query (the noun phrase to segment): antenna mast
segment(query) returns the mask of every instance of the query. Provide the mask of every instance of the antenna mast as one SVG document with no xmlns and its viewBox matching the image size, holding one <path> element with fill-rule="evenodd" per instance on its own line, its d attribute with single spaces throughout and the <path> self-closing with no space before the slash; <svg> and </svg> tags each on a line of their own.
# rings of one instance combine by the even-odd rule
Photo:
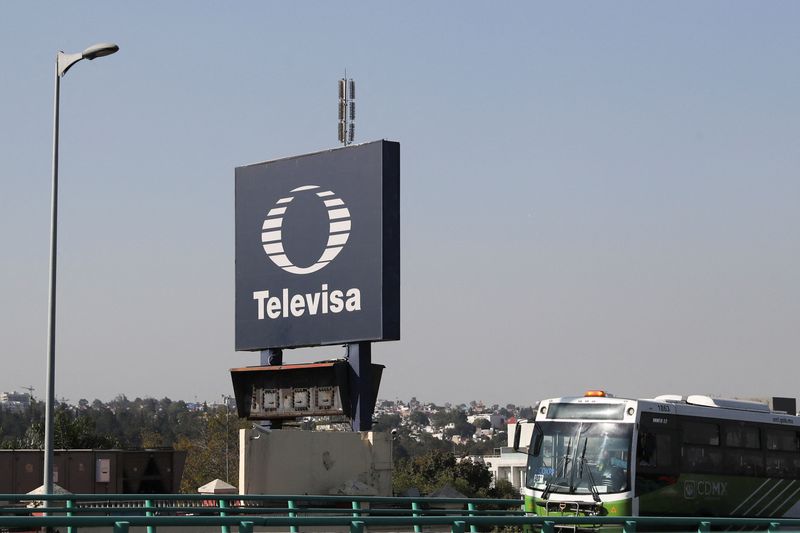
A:
<svg viewBox="0 0 800 533">
<path fill-rule="evenodd" d="M 346 77 L 346 70 L 345 77 L 339 80 L 338 84 L 339 92 L 339 112 L 338 135 L 339 142 L 346 146 L 353 143 L 354 139 L 355 103 L 355 85 L 354 80 Z"/>
</svg>

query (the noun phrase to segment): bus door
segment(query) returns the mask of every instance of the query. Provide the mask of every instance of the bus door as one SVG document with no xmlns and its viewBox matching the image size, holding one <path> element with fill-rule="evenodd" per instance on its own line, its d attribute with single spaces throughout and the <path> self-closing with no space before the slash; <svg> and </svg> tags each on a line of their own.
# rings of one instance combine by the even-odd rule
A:
<svg viewBox="0 0 800 533">
<path fill-rule="evenodd" d="M 637 433 L 636 473 L 634 491 L 634 496 L 639 498 L 639 511 L 640 515 L 653 514 L 663 515 L 671 514 L 669 506 L 672 502 L 670 496 L 676 489 L 679 473 L 679 437 L 675 415 L 667 413 L 654 413 L 646 412 L 641 414 L 639 429 Z"/>
</svg>

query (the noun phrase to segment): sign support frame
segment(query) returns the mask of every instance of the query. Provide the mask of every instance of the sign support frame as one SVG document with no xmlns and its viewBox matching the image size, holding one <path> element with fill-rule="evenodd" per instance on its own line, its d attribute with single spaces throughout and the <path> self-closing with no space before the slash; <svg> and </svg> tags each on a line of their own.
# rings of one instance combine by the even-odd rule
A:
<svg viewBox="0 0 800 533">
<path fill-rule="evenodd" d="M 372 429 L 372 417 L 376 400 L 375 395 L 375 388 L 373 383 L 371 353 L 371 342 L 347 343 L 347 360 L 350 367 L 350 398 L 352 430 L 356 432 L 363 431 L 368 431 Z"/>
</svg>

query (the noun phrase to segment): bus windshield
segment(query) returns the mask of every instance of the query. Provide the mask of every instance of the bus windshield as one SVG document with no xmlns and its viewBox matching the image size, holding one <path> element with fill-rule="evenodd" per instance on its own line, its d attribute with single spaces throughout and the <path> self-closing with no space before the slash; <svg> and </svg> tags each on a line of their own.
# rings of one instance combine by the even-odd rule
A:
<svg viewBox="0 0 800 533">
<path fill-rule="evenodd" d="M 546 421 L 535 423 L 528 459 L 527 487 L 544 491 L 543 499 L 550 493 L 593 494 L 598 501 L 598 493 L 611 493 L 628 491 L 630 484 L 630 455 L 633 425 L 611 422 L 569 422 Z"/>
</svg>

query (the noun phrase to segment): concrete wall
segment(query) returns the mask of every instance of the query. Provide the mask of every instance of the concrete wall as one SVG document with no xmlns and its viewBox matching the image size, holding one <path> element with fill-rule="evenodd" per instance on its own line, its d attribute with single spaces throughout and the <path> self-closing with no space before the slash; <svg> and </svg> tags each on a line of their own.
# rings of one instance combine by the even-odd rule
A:
<svg viewBox="0 0 800 533">
<path fill-rule="evenodd" d="M 392 441 L 389 433 L 365 432 L 337 432 L 286 430 L 274 430 L 267 432 L 254 429 L 242 429 L 240 433 L 240 459 L 239 492 L 243 494 L 309 494 L 326 495 L 349 482 L 358 481 L 374 488 L 377 496 L 392 496 Z"/>
</svg>

